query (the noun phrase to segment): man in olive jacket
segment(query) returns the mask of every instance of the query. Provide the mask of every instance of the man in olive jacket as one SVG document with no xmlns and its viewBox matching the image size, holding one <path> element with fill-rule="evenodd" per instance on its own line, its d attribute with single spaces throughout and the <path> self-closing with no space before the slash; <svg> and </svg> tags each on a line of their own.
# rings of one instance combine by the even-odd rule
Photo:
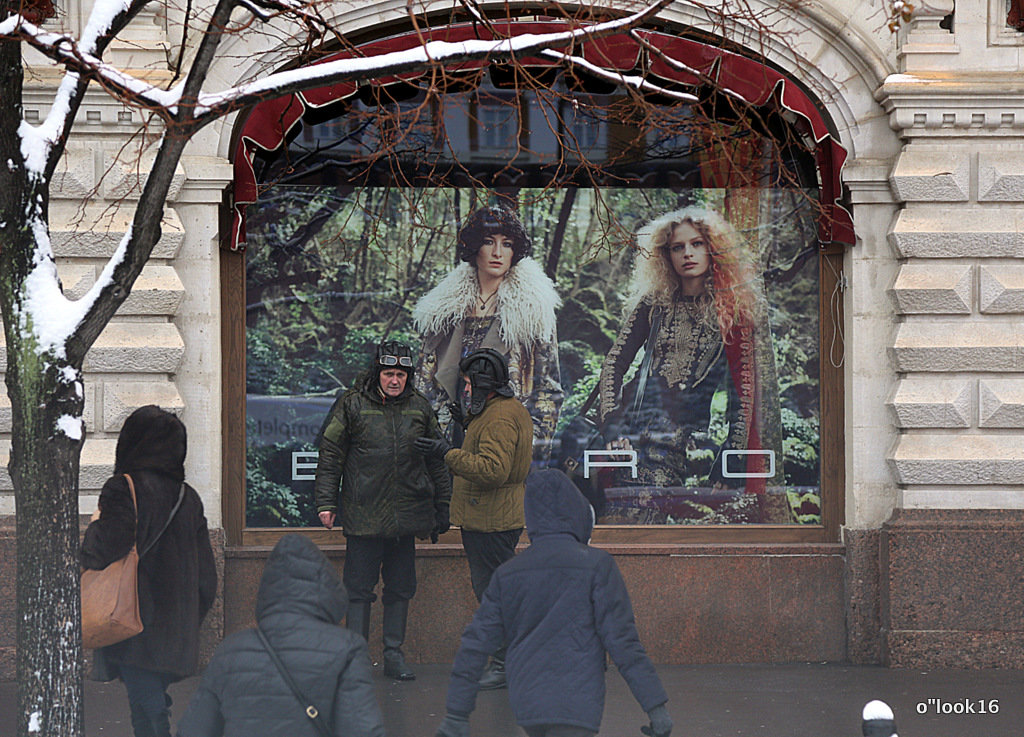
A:
<svg viewBox="0 0 1024 737">
<path fill-rule="evenodd" d="M 442 461 L 424 457 L 412 448 L 415 437 L 440 437 L 438 422 L 429 402 L 412 387 L 413 360 L 409 347 L 390 340 L 379 345 L 370 371 L 334 402 L 318 438 L 319 456 L 315 479 L 315 502 L 322 525 L 331 530 L 340 507 L 340 521 L 347 539 L 343 578 L 349 597 L 347 627 L 368 637 L 369 615 L 378 578 L 382 577 L 384 669 L 386 675 L 402 681 L 416 678 L 405 663 L 401 648 L 405 635 L 409 602 L 416 591 L 415 537 L 435 539 L 448 529 L 452 481 Z"/>
<path fill-rule="evenodd" d="M 524 526 L 524 482 L 530 470 L 532 456 L 533 424 L 530 415 L 521 402 L 515 398 L 510 385 L 507 360 L 496 350 L 485 348 L 470 353 L 460 363 L 466 394 L 470 396 L 466 434 L 461 448 L 453 448 L 443 439 L 417 438 L 415 447 L 430 456 L 442 457 L 454 475 L 451 515 L 453 523 L 461 527 L 462 540 L 469 565 L 474 595 L 481 601 L 494 571 L 503 563 L 513 557 Z M 480 682 L 480 688 L 485 690 L 506 687 L 503 648 L 496 652 Z"/>
</svg>

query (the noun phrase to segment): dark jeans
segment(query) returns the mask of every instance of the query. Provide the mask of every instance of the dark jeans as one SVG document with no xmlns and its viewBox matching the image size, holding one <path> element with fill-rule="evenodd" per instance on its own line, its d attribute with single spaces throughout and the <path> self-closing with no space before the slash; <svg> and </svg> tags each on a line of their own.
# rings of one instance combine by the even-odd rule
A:
<svg viewBox="0 0 1024 737">
<path fill-rule="evenodd" d="M 523 530 L 519 529 L 495 532 L 476 532 L 463 529 L 461 535 L 470 570 L 472 588 L 478 601 L 481 601 L 493 573 L 500 565 L 513 557 Z"/>
<path fill-rule="evenodd" d="M 387 538 L 371 536 L 347 536 L 346 541 L 346 552 L 343 571 L 343 580 L 351 603 L 371 603 L 377 599 L 374 590 L 379 579 L 383 578 L 382 600 L 385 605 L 400 601 L 408 601 L 413 598 L 417 586 L 415 566 L 415 539 L 413 535 L 396 538 Z"/>
<path fill-rule="evenodd" d="M 167 674 L 124 664 L 119 665 L 120 676 L 126 688 L 131 712 L 131 720 L 136 737 L 165 737 L 170 735 L 169 717 L 171 700 L 166 690 L 172 678 Z"/>
<path fill-rule="evenodd" d="M 524 728 L 528 737 L 594 737 L 597 733 L 582 727 L 566 725 L 538 725 Z"/>
</svg>

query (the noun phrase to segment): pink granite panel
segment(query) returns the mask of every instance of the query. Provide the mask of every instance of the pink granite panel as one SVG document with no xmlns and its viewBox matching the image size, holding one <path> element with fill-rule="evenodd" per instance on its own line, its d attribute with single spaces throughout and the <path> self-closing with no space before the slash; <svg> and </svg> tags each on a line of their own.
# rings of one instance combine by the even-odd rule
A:
<svg viewBox="0 0 1024 737">
<path fill-rule="evenodd" d="M 846 530 L 844 535 L 846 548 L 845 588 L 846 594 L 847 659 L 853 664 L 881 664 L 883 657 L 882 650 L 880 608 L 879 563 L 880 534 L 878 530 Z"/>
<path fill-rule="evenodd" d="M 705 555 L 700 551 L 687 551 L 670 555 L 616 556 L 629 589 L 642 642 L 654 661 L 664 663 L 735 663 L 768 661 L 770 649 L 768 562 L 766 558 L 757 556 Z"/>
<path fill-rule="evenodd" d="M 769 558 L 770 583 L 771 663 L 820 661 L 842 661 L 846 659 L 846 630 L 843 580 L 845 563 L 841 547 L 836 545 L 836 551 L 830 555 L 781 555 Z"/>
</svg>

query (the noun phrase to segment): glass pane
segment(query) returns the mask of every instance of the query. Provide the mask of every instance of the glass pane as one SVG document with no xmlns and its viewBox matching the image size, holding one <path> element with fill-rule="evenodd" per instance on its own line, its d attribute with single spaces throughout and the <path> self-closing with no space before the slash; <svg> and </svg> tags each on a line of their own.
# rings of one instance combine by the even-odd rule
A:
<svg viewBox="0 0 1024 737">
<path fill-rule="evenodd" d="M 351 386 L 383 336 L 408 342 L 418 353 L 417 384 L 453 431 L 448 404 L 460 398 L 446 382 L 452 360 L 496 334 L 511 362 L 514 388 L 535 419 L 535 464 L 567 468 L 604 524 L 820 523 L 819 312 L 816 191 L 781 187 L 575 186 L 530 188 L 338 186 L 322 167 L 319 181 L 311 174 L 270 186 L 249 212 L 247 339 L 248 526 L 316 524 L 311 493 L 316 434 L 336 392 Z M 466 319 L 465 309 L 480 298 L 474 267 L 457 259 L 458 232 L 471 213 L 490 203 L 514 209 L 532 243 L 532 260 L 518 261 L 502 275 L 498 319 Z M 606 133 L 583 126 L 579 145 L 595 145 Z"/>
</svg>

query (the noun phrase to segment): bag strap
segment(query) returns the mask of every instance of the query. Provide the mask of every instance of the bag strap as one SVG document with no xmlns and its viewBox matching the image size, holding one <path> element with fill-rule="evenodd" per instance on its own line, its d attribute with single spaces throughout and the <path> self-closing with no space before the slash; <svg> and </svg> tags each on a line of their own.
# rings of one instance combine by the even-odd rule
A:
<svg viewBox="0 0 1024 737">
<path fill-rule="evenodd" d="M 156 536 L 143 550 L 139 551 L 140 558 L 146 554 L 158 542 L 173 520 L 183 501 L 185 490 L 184 481 L 180 488 L 177 500 L 168 518 Z M 137 542 L 138 522 L 138 510 L 134 485 L 132 478 L 129 474 L 124 474 L 125 478 L 127 479 L 136 513 L 136 540 Z"/>
<path fill-rule="evenodd" d="M 261 628 L 257 625 L 255 629 L 258 636 L 267 652 L 296 699 L 304 709 L 305 714 L 312 722 L 322 737 L 331 737 L 331 733 L 314 704 L 300 691 L 275 650 L 270 644 Z"/>
<path fill-rule="evenodd" d="M 135 529 L 133 535 L 133 548 L 137 548 L 138 516 L 138 511 L 136 494 L 133 481 L 129 474 L 124 474 L 128 484 L 133 505 L 133 509 L 135 514 Z"/>
</svg>

